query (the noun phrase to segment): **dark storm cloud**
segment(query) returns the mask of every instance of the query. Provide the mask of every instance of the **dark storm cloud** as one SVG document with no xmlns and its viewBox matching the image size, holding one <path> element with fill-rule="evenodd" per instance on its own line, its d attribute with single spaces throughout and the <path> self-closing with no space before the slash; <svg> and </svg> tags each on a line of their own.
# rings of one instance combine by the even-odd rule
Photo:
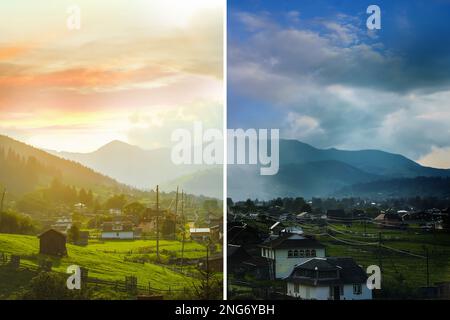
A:
<svg viewBox="0 0 450 320">
<path fill-rule="evenodd" d="M 298 20 L 295 25 L 281 24 L 269 19 L 267 14 L 240 13 L 235 16 L 246 31 L 245 37 L 230 42 L 228 63 L 229 87 L 232 95 L 251 97 L 256 101 L 268 101 L 285 117 L 279 124 L 284 136 L 299 139 L 320 147 L 339 147 L 352 149 L 377 148 L 403 154 L 416 160 L 431 152 L 433 148 L 450 148 L 449 120 L 450 116 L 450 45 L 445 43 L 442 34 L 436 34 L 438 27 L 426 27 L 418 33 L 412 26 L 410 21 L 399 22 L 399 35 L 404 37 L 397 42 L 392 41 L 392 35 L 375 35 L 360 26 L 366 23 L 359 17 L 350 17 L 344 14 L 328 19 L 321 18 L 310 21 Z M 257 110 L 243 110 L 243 112 L 257 112 Z"/>
</svg>

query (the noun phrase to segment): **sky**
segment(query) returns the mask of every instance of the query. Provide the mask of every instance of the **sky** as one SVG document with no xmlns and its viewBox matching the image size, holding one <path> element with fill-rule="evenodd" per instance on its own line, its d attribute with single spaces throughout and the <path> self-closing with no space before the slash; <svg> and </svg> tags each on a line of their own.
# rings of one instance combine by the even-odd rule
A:
<svg viewBox="0 0 450 320">
<path fill-rule="evenodd" d="M 405 0 L 388 1 L 312 0 L 290 0 L 242 1 L 228 1 L 228 61 L 228 109 L 228 127 L 233 128 L 279 128 L 281 137 L 299 140 L 320 148 L 332 147 L 351 150 L 376 149 L 402 154 L 424 165 L 450 169 L 450 0 L 409 1 Z M 381 8 L 381 30 L 368 30 L 366 9 L 373 3 Z"/>
<path fill-rule="evenodd" d="M 173 130 L 179 128 L 192 129 L 193 121 L 202 121 L 205 127 L 221 128 L 223 111 L 223 0 L 164 0 L 121 0 L 101 1 L 79 0 L 75 1 L 57 0 L 30 1 L 29 0 L 1 1 L 0 8 L 0 133 L 41 148 L 59 151 L 90 152 L 113 140 L 119 140 L 148 149 L 171 146 L 170 136 Z M 68 29 L 67 23 L 74 11 L 68 11 L 75 3 L 80 9 L 80 30 Z"/>
</svg>

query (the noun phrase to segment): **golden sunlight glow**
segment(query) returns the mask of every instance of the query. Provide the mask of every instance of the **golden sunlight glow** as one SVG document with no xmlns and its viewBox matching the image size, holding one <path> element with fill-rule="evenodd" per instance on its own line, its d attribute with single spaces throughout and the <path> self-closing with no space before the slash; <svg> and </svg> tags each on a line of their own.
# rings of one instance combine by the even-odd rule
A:
<svg viewBox="0 0 450 320">
<path fill-rule="evenodd" d="M 193 119 L 200 118 L 211 125 L 220 128 L 222 123 L 222 28 L 223 0 L 177 0 L 157 1 L 139 0 L 133 1 L 113 0 L 106 3 L 83 0 L 76 1 L 81 11 L 81 30 L 68 30 L 66 22 L 68 17 L 67 8 L 74 3 L 67 1 L 45 1 L 33 2 L 19 0 L 2 4 L 0 30 L 0 133 L 46 149 L 86 152 L 91 151 L 113 140 L 118 139 L 145 147 L 154 146 L 166 146 L 170 139 L 170 131 L 178 127 L 188 127 Z"/>
</svg>

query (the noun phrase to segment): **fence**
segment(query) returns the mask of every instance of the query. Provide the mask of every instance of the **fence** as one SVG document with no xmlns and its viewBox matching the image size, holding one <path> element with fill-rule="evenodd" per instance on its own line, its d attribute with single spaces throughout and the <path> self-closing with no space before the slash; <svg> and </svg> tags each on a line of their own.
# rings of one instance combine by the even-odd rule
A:
<svg viewBox="0 0 450 320">
<path fill-rule="evenodd" d="M 137 277 L 133 275 L 125 276 L 124 280 L 111 280 L 94 277 L 89 276 L 89 269 L 81 267 L 82 284 L 96 287 L 105 286 L 113 289 L 116 291 L 126 292 L 133 295 L 170 295 L 176 293 L 182 293 L 185 295 L 192 293 L 192 290 L 188 288 L 175 285 L 167 285 L 167 289 L 153 287 L 150 281 L 145 285 L 138 283 Z M 33 271 L 37 273 L 42 271 L 49 272 L 53 272 L 67 276 L 69 274 L 52 270 L 52 262 L 48 260 L 40 260 L 37 265 L 16 255 L 0 252 L 0 266 L 6 266 L 18 270 L 22 269 Z M 192 273 L 184 271 L 180 273 L 187 275 Z M 171 270 L 181 272 L 176 268 L 170 267 Z"/>
</svg>

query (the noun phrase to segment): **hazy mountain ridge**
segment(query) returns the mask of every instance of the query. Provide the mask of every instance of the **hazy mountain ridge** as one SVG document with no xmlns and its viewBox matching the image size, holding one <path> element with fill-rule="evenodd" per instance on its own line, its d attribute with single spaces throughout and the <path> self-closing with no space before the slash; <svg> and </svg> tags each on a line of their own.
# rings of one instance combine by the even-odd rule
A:
<svg viewBox="0 0 450 320">
<path fill-rule="evenodd" d="M 410 185 L 417 183 L 416 177 L 450 177 L 450 170 L 425 167 L 401 155 L 375 150 L 348 151 L 335 149 L 319 149 L 296 140 L 280 140 L 280 166 L 278 174 L 273 176 L 260 176 L 258 166 L 228 165 L 228 196 L 236 200 L 250 198 L 268 199 L 287 196 L 319 197 L 353 195 L 351 196 L 369 195 L 369 192 L 358 192 L 358 186 L 366 186 L 370 189 L 370 183 L 383 180 L 383 184 L 374 184 L 374 186 L 385 185 L 387 180 L 404 179 L 402 184 L 394 184 L 405 189 L 405 193 L 400 190 L 397 194 L 410 194 L 415 190 L 421 190 Z M 436 194 L 440 194 L 439 190 L 434 190 Z M 349 186 L 356 186 L 350 190 Z"/>
<path fill-rule="evenodd" d="M 171 150 L 167 148 L 148 150 L 119 141 L 115 140 L 101 147 L 97 150 L 89 153 L 51 152 L 60 157 L 78 162 L 97 171 L 108 175 L 121 182 L 138 188 L 145 189 L 153 188 L 155 185 L 160 184 L 163 190 L 175 190 L 177 186 L 192 194 L 223 198 L 222 187 L 222 170 L 215 169 L 209 165 L 178 165 L 173 163 L 171 159 Z"/>
<path fill-rule="evenodd" d="M 30 191 L 37 187 L 47 185 L 52 179 L 57 178 L 62 180 L 66 183 L 77 187 L 98 189 L 105 188 L 116 190 L 126 190 L 130 188 L 105 175 L 98 173 L 91 169 L 76 162 L 61 158 L 42 150 L 0 134 L 0 148 L 3 152 L 2 163 L 2 170 L 0 176 L 0 183 L 4 184 L 7 188 L 18 193 Z"/>
</svg>

